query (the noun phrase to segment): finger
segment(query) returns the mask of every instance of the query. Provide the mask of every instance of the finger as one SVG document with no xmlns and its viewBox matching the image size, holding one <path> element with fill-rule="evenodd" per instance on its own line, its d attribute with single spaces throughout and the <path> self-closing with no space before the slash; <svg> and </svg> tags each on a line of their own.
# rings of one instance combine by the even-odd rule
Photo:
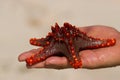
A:
<svg viewBox="0 0 120 80">
<path fill-rule="evenodd" d="M 71 67 L 66 57 L 52 57 L 50 58 L 49 58 L 46 60 L 45 67 L 48 68 L 61 69 L 67 68 Z"/>
<path fill-rule="evenodd" d="M 40 50 L 40 48 L 36 49 L 32 49 L 32 50 L 21 53 L 18 57 L 18 59 L 21 63 L 21 61 L 25 61 L 26 59 L 27 58 L 31 56 L 33 54 L 35 54 L 39 52 Z"/>
<path fill-rule="evenodd" d="M 83 32 L 88 32 L 91 28 L 91 26 L 85 26 L 83 27 L 79 27 L 79 30 Z"/>
<path fill-rule="evenodd" d="M 67 58 L 65 57 L 60 57 L 55 56 L 47 58 L 45 61 L 39 63 L 32 66 L 29 66 L 29 68 L 46 68 L 57 69 L 61 69 L 71 67 L 68 62 Z"/>
</svg>

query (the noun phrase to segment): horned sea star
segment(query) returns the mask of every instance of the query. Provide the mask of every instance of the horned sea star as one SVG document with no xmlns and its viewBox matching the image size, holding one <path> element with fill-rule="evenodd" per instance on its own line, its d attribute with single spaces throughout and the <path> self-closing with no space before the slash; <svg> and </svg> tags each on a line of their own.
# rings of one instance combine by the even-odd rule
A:
<svg viewBox="0 0 120 80">
<path fill-rule="evenodd" d="M 93 38 L 86 35 L 87 34 L 81 31 L 77 28 L 68 23 L 64 23 L 64 24 L 61 28 L 56 22 L 55 27 L 52 26 L 51 28 L 52 32 L 49 32 L 47 36 L 45 37 L 47 38 L 42 38 L 38 39 L 34 38 L 30 39 L 30 44 L 42 47 L 42 48 L 39 53 L 35 54 L 34 54 L 30 57 L 26 59 L 26 61 L 27 65 L 31 66 L 32 65 L 36 64 L 36 63 L 44 61 L 45 59 L 51 56 L 57 55 L 61 55 L 61 54 L 65 56 L 68 60 L 72 67 L 73 66 L 75 69 L 78 68 L 82 67 L 82 62 L 79 56 L 79 52 L 83 50 L 89 49 L 93 49 L 105 47 L 112 46 L 115 44 L 116 40 L 114 39 L 103 39 Z"/>
</svg>

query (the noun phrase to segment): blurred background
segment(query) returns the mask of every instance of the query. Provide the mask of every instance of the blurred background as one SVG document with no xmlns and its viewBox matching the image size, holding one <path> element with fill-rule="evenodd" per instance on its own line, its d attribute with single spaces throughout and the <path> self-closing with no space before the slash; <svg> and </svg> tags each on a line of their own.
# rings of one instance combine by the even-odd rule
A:
<svg viewBox="0 0 120 80">
<path fill-rule="evenodd" d="M 22 63 L 18 62 L 18 55 L 23 52 L 38 47 L 31 46 L 29 43 L 29 38 L 34 37 L 44 37 L 50 30 L 50 26 L 55 24 L 53 23 L 57 22 L 61 25 L 65 22 L 69 22 L 74 25 L 79 26 L 95 25 L 98 24 L 104 25 L 111 26 L 115 28 L 120 31 L 120 26 L 119 28 L 120 22 L 120 1 L 118 0 L 0 0 L 0 80 L 120 80 L 120 68 L 119 66 L 117 67 L 94 70 L 78 69 L 79 70 L 69 69 L 63 70 L 59 70 L 49 69 L 51 70 L 45 69 L 28 69 L 25 67 L 25 63 Z"/>
</svg>

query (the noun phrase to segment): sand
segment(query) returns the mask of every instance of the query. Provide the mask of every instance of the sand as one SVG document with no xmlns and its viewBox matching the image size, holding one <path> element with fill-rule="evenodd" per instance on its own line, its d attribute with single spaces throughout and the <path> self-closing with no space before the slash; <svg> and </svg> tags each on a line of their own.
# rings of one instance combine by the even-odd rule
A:
<svg viewBox="0 0 120 80">
<path fill-rule="evenodd" d="M 120 80 L 120 67 L 117 67 L 94 70 L 78 69 L 80 70 L 68 69 L 64 70 L 44 69 L 28 69 L 25 67 L 25 63 L 22 63 L 18 62 L 18 55 L 23 52 L 38 47 L 34 47 L 29 44 L 29 38 L 34 37 L 42 37 L 46 35 L 49 30 L 50 32 L 50 26 L 57 22 L 61 25 L 66 21 L 78 26 L 84 26 L 100 24 L 103 25 L 111 26 L 115 28 L 120 31 L 120 26 L 119 28 L 120 22 L 120 1 L 118 0 L 89 0 L 91 1 L 85 0 L 56 0 L 0 0 L 0 80 Z"/>
</svg>

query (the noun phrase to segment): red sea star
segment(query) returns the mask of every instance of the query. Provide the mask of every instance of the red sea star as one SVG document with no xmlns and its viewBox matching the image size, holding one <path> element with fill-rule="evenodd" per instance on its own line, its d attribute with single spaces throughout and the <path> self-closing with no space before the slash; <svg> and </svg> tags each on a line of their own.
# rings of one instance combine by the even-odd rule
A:
<svg viewBox="0 0 120 80">
<path fill-rule="evenodd" d="M 52 25 L 51 30 L 52 28 L 52 32 L 48 33 L 49 34 L 45 37 L 47 38 L 42 38 L 38 39 L 34 38 L 30 39 L 30 43 L 33 45 L 40 46 L 43 48 L 38 54 L 34 54 L 30 57 L 26 59 L 26 61 L 27 65 L 31 66 L 32 65 L 36 64 L 36 63 L 44 61 L 45 59 L 51 56 L 57 55 L 61 55 L 61 54 L 65 56 L 65 58 L 66 56 L 69 62 L 74 68 L 78 68 L 82 67 L 82 62 L 79 56 L 79 52 L 83 50 L 89 49 L 93 49 L 105 47 L 112 46 L 116 43 L 116 40 L 114 39 L 103 39 L 93 38 L 86 35 L 86 33 L 82 32 L 77 28 L 68 23 L 64 23 L 63 27 L 58 27 L 60 26 L 56 23 L 54 28 Z"/>
</svg>

